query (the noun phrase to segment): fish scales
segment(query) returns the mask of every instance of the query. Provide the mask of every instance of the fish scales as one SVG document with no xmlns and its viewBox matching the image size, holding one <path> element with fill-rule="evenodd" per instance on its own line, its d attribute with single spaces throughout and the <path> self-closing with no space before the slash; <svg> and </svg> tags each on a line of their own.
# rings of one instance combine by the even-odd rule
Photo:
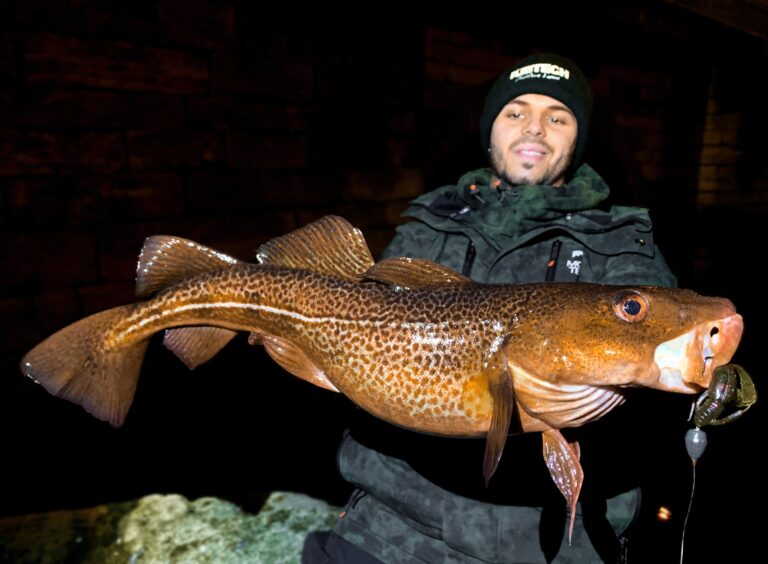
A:
<svg viewBox="0 0 768 564">
<path fill-rule="evenodd" d="M 379 284 L 356 284 L 319 274 L 264 266 L 239 266 L 229 270 L 203 275 L 171 291 L 165 291 L 145 306 L 141 306 L 117 328 L 115 340 L 145 338 L 161 328 L 191 324 L 210 323 L 236 330 L 257 331 L 287 338 L 308 352 L 339 389 L 376 415 L 395 421 L 405 418 L 420 430 L 432 432 L 479 434 L 487 430 L 490 406 L 489 399 L 478 383 L 485 352 L 509 327 L 502 322 L 501 303 L 512 304 L 509 298 L 494 301 L 488 293 L 453 287 L 440 294 L 426 289 L 406 294 Z M 488 412 L 478 418 L 481 408 Z"/>
<path fill-rule="evenodd" d="M 149 303 L 137 305 L 135 311 L 116 327 L 109 343 L 138 341 L 168 326 L 209 323 L 235 330 L 257 331 L 285 337 L 308 351 L 337 387 L 374 414 L 392 421 L 402 420 L 420 430 L 429 432 L 479 434 L 487 430 L 491 402 L 479 379 L 485 352 L 509 329 L 510 315 L 505 319 L 504 310 L 518 307 L 525 295 L 512 296 L 508 288 L 447 288 L 440 292 L 428 289 L 404 292 L 377 284 L 352 283 L 317 273 L 265 266 L 239 265 L 229 269 L 204 274 L 161 293 Z"/>
<path fill-rule="evenodd" d="M 314 358 L 324 359 L 320 366 L 337 388 L 367 410 L 387 420 L 428 432 L 478 434 L 487 431 L 490 414 L 490 397 L 479 381 L 485 354 L 508 327 L 502 322 L 498 303 L 494 304 L 485 293 L 453 288 L 440 295 L 426 289 L 406 294 L 380 285 L 343 283 L 333 279 L 323 279 L 315 288 L 321 292 L 310 296 L 316 305 L 312 309 L 323 322 L 307 325 L 301 320 L 288 317 L 280 329 L 271 329 L 299 344 Z M 436 308 L 435 299 L 450 306 Z"/>
</svg>

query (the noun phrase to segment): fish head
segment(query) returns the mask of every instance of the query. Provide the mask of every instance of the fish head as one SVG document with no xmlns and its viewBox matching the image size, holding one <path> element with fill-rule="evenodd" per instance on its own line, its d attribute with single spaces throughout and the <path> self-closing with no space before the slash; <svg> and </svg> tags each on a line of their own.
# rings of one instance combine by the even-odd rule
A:
<svg viewBox="0 0 768 564">
<path fill-rule="evenodd" d="M 672 392 L 696 393 L 709 386 L 715 368 L 729 362 L 738 347 L 743 329 L 743 319 L 728 299 L 702 296 L 690 290 L 644 286 L 630 287 L 583 284 L 557 284 L 552 289 L 547 300 L 534 300 L 538 305 L 525 312 L 508 338 L 507 354 L 510 362 L 555 384 L 587 384 L 595 386 L 644 386 Z"/>
</svg>

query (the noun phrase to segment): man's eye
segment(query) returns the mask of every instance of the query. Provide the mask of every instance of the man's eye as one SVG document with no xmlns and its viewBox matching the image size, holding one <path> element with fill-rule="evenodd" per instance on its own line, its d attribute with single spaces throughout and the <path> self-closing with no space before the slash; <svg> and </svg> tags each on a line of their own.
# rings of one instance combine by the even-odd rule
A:
<svg viewBox="0 0 768 564">
<path fill-rule="evenodd" d="M 551 116 L 550 118 L 550 122 L 556 124 L 563 124 L 567 123 L 566 119 L 562 118 L 558 116 Z"/>
<path fill-rule="evenodd" d="M 511 111 L 506 115 L 510 118 L 514 119 L 518 119 L 523 116 L 521 112 L 514 111 Z"/>
</svg>

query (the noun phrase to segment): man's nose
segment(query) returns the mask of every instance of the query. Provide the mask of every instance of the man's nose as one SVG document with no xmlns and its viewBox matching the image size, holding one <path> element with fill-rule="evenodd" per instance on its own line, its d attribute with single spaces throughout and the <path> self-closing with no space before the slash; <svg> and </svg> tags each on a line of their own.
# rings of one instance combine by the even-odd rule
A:
<svg viewBox="0 0 768 564">
<path fill-rule="evenodd" d="M 541 117 L 543 116 L 531 115 L 527 121 L 524 128 L 524 133 L 528 134 L 532 136 L 539 136 L 543 135 L 544 130 L 542 122 L 543 118 Z"/>
</svg>

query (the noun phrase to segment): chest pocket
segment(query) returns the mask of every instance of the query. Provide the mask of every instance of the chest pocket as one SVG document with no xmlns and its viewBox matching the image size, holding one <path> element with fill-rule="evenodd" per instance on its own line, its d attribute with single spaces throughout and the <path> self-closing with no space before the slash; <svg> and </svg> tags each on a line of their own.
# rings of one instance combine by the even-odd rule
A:
<svg viewBox="0 0 768 564">
<path fill-rule="evenodd" d="M 590 262 L 590 253 L 588 249 L 577 241 L 568 238 L 558 239 L 561 244 L 556 258 L 554 281 L 565 282 L 590 281 L 594 279 L 594 276 Z"/>
</svg>

